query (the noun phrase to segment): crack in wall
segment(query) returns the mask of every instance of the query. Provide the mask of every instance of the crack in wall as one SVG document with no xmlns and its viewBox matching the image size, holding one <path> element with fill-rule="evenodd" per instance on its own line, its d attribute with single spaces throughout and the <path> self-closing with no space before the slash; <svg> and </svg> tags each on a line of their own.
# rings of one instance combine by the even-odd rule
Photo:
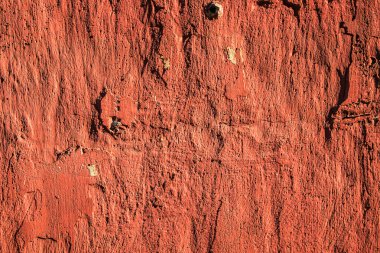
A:
<svg viewBox="0 0 380 253">
<path fill-rule="evenodd" d="M 210 232 L 209 237 L 209 241 L 208 248 L 207 252 L 210 253 L 214 253 L 213 248 L 215 241 L 217 233 L 218 222 L 221 209 L 223 202 L 223 200 L 221 199 L 217 210 L 216 215 L 214 222 L 213 227 Z"/>
<path fill-rule="evenodd" d="M 354 39 L 354 35 L 348 31 L 348 27 L 346 25 L 343 21 L 339 23 L 339 28 L 343 29 L 343 34 L 351 37 L 351 41 L 349 57 L 349 62 L 348 66 L 344 68 L 344 70 L 337 69 L 337 75 L 338 73 L 340 87 L 337 101 L 336 105 L 331 108 L 328 114 L 326 119 L 325 136 L 325 140 L 331 140 L 331 132 L 333 128 L 334 124 L 334 116 L 338 111 L 340 106 L 347 100 L 349 92 L 350 85 L 349 74 L 350 69 L 353 62 L 353 55 Z"/>
<path fill-rule="evenodd" d="M 42 240 L 47 240 L 52 242 L 57 243 L 57 240 L 55 238 L 46 236 L 45 237 L 39 236 L 38 236 L 35 238 Z"/>
</svg>

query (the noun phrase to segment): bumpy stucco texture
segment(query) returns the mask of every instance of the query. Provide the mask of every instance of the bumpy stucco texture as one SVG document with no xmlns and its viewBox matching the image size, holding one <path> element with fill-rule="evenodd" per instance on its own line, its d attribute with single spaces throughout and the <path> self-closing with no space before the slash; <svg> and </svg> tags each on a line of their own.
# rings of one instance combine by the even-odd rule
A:
<svg viewBox="0 0 380 253">
<path fill-rule="evenodd" d="M 380 0 L 224 0 L 219 2 L 223 14 L 207 8 L 209 2 L 200 0 L 1 0 L 0 8 L 0 252 L 380 252 Z"/>
</svg>

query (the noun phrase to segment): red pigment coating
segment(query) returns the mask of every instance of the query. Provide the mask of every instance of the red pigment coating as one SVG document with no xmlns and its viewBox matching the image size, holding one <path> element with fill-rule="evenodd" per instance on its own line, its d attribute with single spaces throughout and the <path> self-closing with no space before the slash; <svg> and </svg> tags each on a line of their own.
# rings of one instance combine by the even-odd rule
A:
<svg viewBox="0 0 380 253">
<path fill-rule="evenodd" d="M 209 1 L 147 0 L 100 1 L 25 0 L 0 2 L 0 252 L 380 252 L 379 232 L 380 132 L 379 120 L 380 86 L 380 1 L 348 0 L 224 0 L 219 3 L 223 8 L 223 15 L 211 20 L 204 13 Z"/>
</svg>

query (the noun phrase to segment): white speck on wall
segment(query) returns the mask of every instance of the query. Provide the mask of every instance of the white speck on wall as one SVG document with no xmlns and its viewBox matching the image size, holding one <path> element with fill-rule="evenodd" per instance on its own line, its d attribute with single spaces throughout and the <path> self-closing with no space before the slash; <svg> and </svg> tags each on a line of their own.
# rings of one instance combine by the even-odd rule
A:
<svg viewBox="0 0 380 253">
<path fill-rule="evenodd" d="M 98 172 L 96 168 L 96 165 L 92 164 L 89 164 L 87 167 L 90 173 L 90 177 L 91 176 L 93 177 L 98 176 Z"/>
</svg>

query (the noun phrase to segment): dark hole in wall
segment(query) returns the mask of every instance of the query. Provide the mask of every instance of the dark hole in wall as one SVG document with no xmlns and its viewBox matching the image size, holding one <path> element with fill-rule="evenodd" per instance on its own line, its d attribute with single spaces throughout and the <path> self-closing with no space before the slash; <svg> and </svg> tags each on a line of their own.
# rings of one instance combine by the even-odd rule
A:
<svg viewBox="0 0 380 253">
<path fill-rule="evenodd" d="M 221 5 L 220 4 L 215 2 L 210 2 L 205 8 L 205 13 L 206 17 L 210 20 L 218 19 L 222 14 L 223 10 Z"/>
</svg>

